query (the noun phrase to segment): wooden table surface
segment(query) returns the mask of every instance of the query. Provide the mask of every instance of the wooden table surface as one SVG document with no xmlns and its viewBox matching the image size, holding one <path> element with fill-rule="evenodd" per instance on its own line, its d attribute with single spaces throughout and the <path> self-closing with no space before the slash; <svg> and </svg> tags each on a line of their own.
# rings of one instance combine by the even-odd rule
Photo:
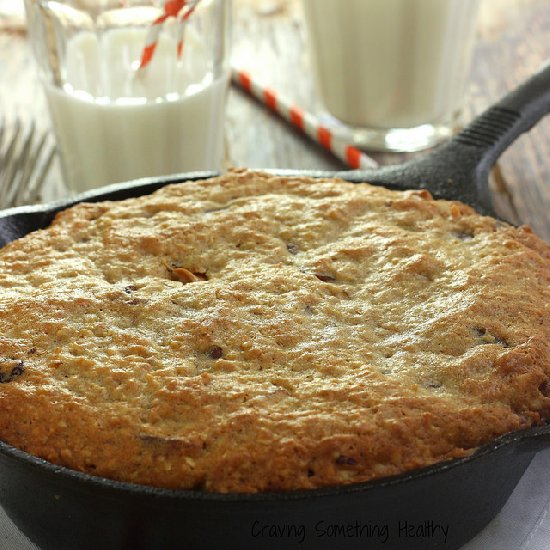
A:
<svg viewBox="0 0 550 550">
<path fill-rule="evenodd" d="M 550 56 L 550 0 L 483 0 L 478 26 L 478 37 L 466 100 L 466 120 L 479 113 L 538 69 Z M 299 0 L 233 0 L 234 8 L 233 58 L 236 63 L 252 72 L 258 79 L 313 111 L 320 108 L 312 84 L 305 42 Z M 339 162 L 299 135 L 240 92 L 232 90 L 229 96 L 227 115 L 228 158 L 232 165 L 260 168 L 324 169 L 343 169 Z M 497 176 L 493 182 L 493 196 L 499 213 L 511 221 L 530 224 L 538 234 L 550 242 L 550 165 L 550 116 L 519 140 L 500 158 Z M 39 128 L 50 128 L 46 105 L 24 31 L 0 30 L 0 114 L 12 119 L 16 114 L 28 122 L 35 120 Z M 50 198 L 65 193 L 59 182 L 59 167 L 55 165 L 49 181 Z M 381 165 L 399 163 L 408 156 L 400 154 L 372 154 Z"/>
</svg>

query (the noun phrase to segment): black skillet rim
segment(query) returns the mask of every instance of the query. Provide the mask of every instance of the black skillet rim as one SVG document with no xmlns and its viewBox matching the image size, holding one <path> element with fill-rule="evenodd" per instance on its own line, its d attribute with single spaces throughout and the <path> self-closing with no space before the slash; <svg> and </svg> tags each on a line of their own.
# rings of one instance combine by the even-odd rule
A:
<svg viewBox="0 0 550 550">
<path fill-rule="evenodd" d="M 64 479 L 101 488 L 155 498 L 166 498 L 176 500 L 190 500 L 224 502 L 259 502 L 292 501 L 321 497 L 328 497 L 359 493 L 371 489 L 389 487 L 437 474 L 477 460 L 498 450 L 522 443 L 544 438 L 550 440 L 550 423 L 542 425 L 506 433 L 475 449 L 473 453 L 464 457 L 442 461 L 426 467 L 413 470 L 397 475 L 364 482 L 310 489 L 277 492 L 269 491 L 254 493 L 228 493 L 202 492 L 183 489 L 170 489 L 121 481 L 85 473 L 49 462 L 0 440 L 0 454 L 57 477 L 61 475 Z M 145 178 L 123 183 L 116 183 L 80 194 L 71 199 L 52 202 L 36 205 L 16 207 L 0 211 L 0 225 L 3 219 L 16 215 L 54 213 L 83 201 L 122 200 L 105 198 L 104 196 L 123 192 L 144 190 L 143 194 L 132 195 L 137 198 L 167 185 L 205 179 L 219 175 L 217 172 L 191 172 L 160 178 Z M 330 178 L 339 177 L 345 179 L 345 172 L 340 172 L 305 170 L 262 170 L 271 174 L 290 177 L 297 176 L 319 178 Z"/>
<path fill-rule="evenodd" d="M 432 476 L 480 459 L 497 451 L 519 444 L 543 438 L 550 438 L 550 423 L 504 434 L 479 447 L 470 456 L 442 461 L 426 467 L 413 470 L 394 476 L 386 477 L 370 481 L 311 489 L 304 489 L 278 492 L 272 491 L 253 493 L 231 493 L 203 492 L 184 489 L 171 489 L 121 481 L 85 473 L 49 462 L 0 440 L 0 454 L 23 463 L 46 474 L 63 477 L 64 481 L 73 481 L 78 484 L 141 496 L 155 498 L 162 498 L 178 501 L 194 500 L 204 502 L 278 502 L 308 500 L 314 498 L 332 497 L 362 493 L 371 489 L 388 488 L 415 480 Z"/>
</svg>

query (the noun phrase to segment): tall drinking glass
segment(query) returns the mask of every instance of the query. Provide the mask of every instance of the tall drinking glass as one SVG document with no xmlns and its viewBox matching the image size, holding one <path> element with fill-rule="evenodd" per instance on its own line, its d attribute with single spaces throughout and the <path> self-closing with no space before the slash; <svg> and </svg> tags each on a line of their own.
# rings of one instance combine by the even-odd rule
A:
<svg viewBox="0 0 550 550">
<path fill-rule="evenodd" d="M 472 51 L 479 0 L 303 0 L 313 70 L 319 95 L 335 131 L 361 147 L 374 150 L 414 151 L 428 147 L 448 137 L 460 123 Z"/>
<path fill-rule="evenodd" d="M 230 0 L 67 0 L 63 1 L 25 0 L 29 34 L 46 93 L 66 184 L 77 192 L 110 183 L 148 176 L 158 176 L 193 170 L 221 169 L 224 153 L 224 122 L 225 100 L 229 77 Z"/>
</svg>

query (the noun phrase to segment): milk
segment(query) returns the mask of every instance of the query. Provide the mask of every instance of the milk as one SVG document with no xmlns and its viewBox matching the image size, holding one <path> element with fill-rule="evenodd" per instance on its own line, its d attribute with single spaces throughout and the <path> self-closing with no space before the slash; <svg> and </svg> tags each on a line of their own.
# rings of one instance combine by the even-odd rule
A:
<svg viewBox="0 0 550 550">
<path fill-rule="evenodd" d="M 201 41 L 189 29 L 186 34 L 185 47 L 181 60 L 177 60 L 177 41 L 168 33 L 163 33 L 151 64 L 144 69 L 137 68 L 146 37 L 146 29 L 124 28 L 111 30 L 100 35 L 90 32 L 81 32 L 69 41 L 66 51 L 62 88 L 46 85 L 46 91 L 66 183 L 77 192 L 109 183 L 147 176 L 158 176 L 186 171 L 216 169 L 221 167 L 224 151 L 224 111 L 228 72 L 216 78 Z"/>
<path fill-rule="evenodd" d="M 461 109 L 474 34 L 474 22 L 479 0 L 303 0 L 316 80 L 321 99 L 326 109 L 339 120 L 352 127 L 389 129 L 412 128 L 427 124 L 447 124 L 455 118 Z"/>
</svg>

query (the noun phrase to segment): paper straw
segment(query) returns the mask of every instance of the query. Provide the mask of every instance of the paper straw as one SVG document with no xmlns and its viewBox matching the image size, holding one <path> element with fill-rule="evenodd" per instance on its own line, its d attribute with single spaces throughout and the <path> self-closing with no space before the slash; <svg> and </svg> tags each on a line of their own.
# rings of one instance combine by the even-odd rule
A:
<svg viewBox="0 0 550 550">
<path fill-rule="evenodd" d="M 178 59 L 181 59 L 183 53 L 184 39 L 184 35 L 185 27 L 187 26 L 189 19 L 194 12 L 200 0 L 191 1 L 187 7 L 178 27 L 178 32 L 177 53 Z"/>
<path fill-rule="evenodd" d="M 353 146 L 345 143 L 334 135 L 332 131 L 321 124 L 315 116 L 284 98 L 270 87 L 262 86 L 251 78 L 250 74 L 237 68 L 232 68 L 232 82 L 258 100 L 272 111 L 318 143 L 353 169 L 371 169 L 379 167 L 376 161 Z"/>
<path fill-rule="evenodd" d="M 178 18 L 180 23 L 178 31 L 177 56 L 180 58 L 183 51 L 183 40 L 184 28 L 189 18 L 195 10 L 200 0 L 164 0 L 164 10 L 163 14 L 153 21 L 149 28 L 146 39 L 146 43 L 142 52 L 139 69 L 145 68 L 151 61 L 157 46 L 162 26 L 166 20 L 170 17 Z"/>
</svg>

